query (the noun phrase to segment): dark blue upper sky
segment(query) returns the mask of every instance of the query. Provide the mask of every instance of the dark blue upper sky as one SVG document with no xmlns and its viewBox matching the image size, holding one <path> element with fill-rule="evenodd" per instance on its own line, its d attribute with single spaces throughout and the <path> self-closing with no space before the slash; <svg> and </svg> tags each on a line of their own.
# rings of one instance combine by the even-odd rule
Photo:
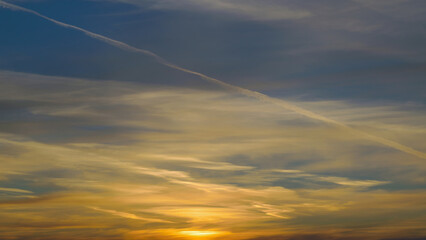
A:
<svg viewBox="0 0 426 240">
<path fill-rule="evenodd" d="M 47 0 L 43 1 L 14 1 L 25 7 L 36 10 L 45 15 L 127 43 L 140 48 L 148 49 L 181 66 L 216 77 L 225 81 L 278 96 L 329 99 L 367 99 L 381 101 L 408 101 L 425 103 L 424 87 L 426 36 L 422 11 L 425 7 L 424 1 L 398 1 L 391 3 L 384 1 L 326 1 L 320 5 L 313 1 L 267 1 L 264 16 L 253 10 L 254 6 L 263 10 L 261 6 L 241 5 L 240 0 L 232 4 L 209 9 L 208 2 L 185 1 L 170 3 L 166 1 L 130 1 L 126 4 L 116 1 L 66 0 L 62 1 Z M 90 38 L 79 32 L 63 28 L 45 20 L 26 13 L 1 9 L 0 69 L 54 75 L 145 82 L 167 84 L 180 84 L 176 77 L 167 77 L 169 70 L 165 69 L 146 57 L 124 52 Z M 276 8 L 289 7 L 298 14 L 280 15 L 267 8 L 268 3 Z"/>
</svg>

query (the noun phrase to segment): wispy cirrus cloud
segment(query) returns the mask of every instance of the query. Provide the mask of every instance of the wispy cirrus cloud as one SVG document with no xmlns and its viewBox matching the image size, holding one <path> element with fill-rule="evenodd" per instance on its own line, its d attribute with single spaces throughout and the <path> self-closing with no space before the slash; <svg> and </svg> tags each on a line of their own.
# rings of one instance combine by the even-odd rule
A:
<svg viewBox="0 0 426 240">
<path fill-rule="evenodd" d="M 10 192 L 17 193 L 32 194 L 33 192 L 27 190 L 15 188 L 8 188 L 0 187 L 0 191 Z"/>
<path fill-rule="evenodd" d="M 153 158 L 158 160 L 159 161 L 169 161 L 173 162 L 175 161 L 179 162 L 188 163 L 185 165 L 195 168 L 205 169 L 212 170 L 235 171 L 242 170 L 249 170 L 254 168 L 251 166 L 245 166 L 237 165 L 225 162 L 211 161 L 202 160 L 197 158 L 192 157 L 180 156 L 167 155 L 163 155 L 155 154 L 157 155 L 153 155 L 143 156 L 144 157 Z"/>
<path fill-rule="evenodd" d="M 160 219 L 149 218 L 143 217 L 138 216 L 132 213 L 123 212 L 114 210 L 99 208 L 100 207 L 89 206 L 88 208 L 98 211 L 102 212 L 107 213 L 121 217 L 126 218 L 132 219 L 145 221 L 150 222 L 157 222 L 168 223 L 172 223 L 172 222 Z"/>
<path fill-rule="evenodd" d="M 192 11 L 221 12 L 239 16 L 255 20 L 267 21 L 274 20 L 297 19 L 308 17 L 312 14 L 308 11 L 300 8 L 292 4 L 288 4 L 278 1 L 259 1 L 255 0 L 243 1 L 238 0 L 230 1 L 225 1 L 221 0 L 217 1 L 213 0 L 203 0 L 199 1 L 195 0 L 186 0 L 177 2 L 168 0 L 160 0 L 158 1 L 154 1 L 154 4 L 150 7 L 158 9 L 169 9 Z M 127 1 L 131 3 L 138 4 L 138 0 L 134 1 Z"/>
<path fill-rule="evenodd" d="M 1 6 L 15 10 L 27 12 L 47 20 L 65 28 L 70 28 L 84 33 L 93 38 L 104 42 L 108 44 L 127 51 L 138 53 L 152 57 L 160 64 L 165 66 L 200 78 L 225 88 L 239 93 L 246 96 L 255 98 L 278 106 L 284 109 L 292 111 L 309 118 L 331 124 L 343 129 L 348 132 L 395 149 L 420 158 L 426 159 L 426 153 L 417 150 L 394 141 L 356 129 L 346 124 L 300 107 L 288 101 L 271 97 L 262 93 L 251 90 L 230 84 L 196 71 L 181 67 L 168 61 L 156 54 L 148 50 L 137 48 L 120 41 L 115 40 L 73 25 L 61 22 L 43 15 L 35 11 L 2 1 L 0 1 Z"/>
<path fill-rule="evenodd" d="M 1 72 L 1 102 L 7 111 L 18 103 L 21 114 L 10 120 L 2 119 L 0 142 L 10 150 L 2 152 L 1 187 L 31 191 L 31 197 L 2 195 L 2 205 L 9 209 L 1 214 L 1 219 L 24 219 L 28 224 L 28 231 L 37 231 L 39 225 L 56 226 L 45 230 L 74 228 L 83 224 L 88 228 L 121 229 L 102 232 L 104 237 L 127 234 L 136 237 L 145 234 L 162 239 L 174 232 L 211 229 L 227 232 L 243 240 L 248 235 L 281 234 L 283 221 L 288 228 L 313 228 L 325 216 L 340 229 L 350 223 L 340 220 L 351 216 L 361 221 L 371 212 L 375 213 L 377 224 L 386 225 L 384 218 L 407 211 L 417 211 L 423 207 L 424 192 L 418 190 L 406 191 L 398 188 L 398 184 L 421 180 L 423 166 L 415 157 L 372 143 L 320 122 L 305 118 L 291 111 L 284 111 L 274 105 L 227 91 L 180 88 L 161 88 L 139 84 L 67 78 L 8 72 Z M 419 142 L 423 134 L 414 134 L 410 126 L 415 123 L 418 129 L 423 129 L 418 119 L 423 116 L 423 112 L 406 110 L 401 115 L 402 107 L 359 107 L 354 103 L 338 101 L 318 102 L 305 102 L 299 101 L 298 105 L 305 105 L 312 109 L 318 109 L 352 124 L 378 131 L 377 123 L 384 122 L 398 129 L 394 136 L 405 136 L 401 141 Z M 34 117 L 38 118 L 37 131 L 22 132 L 22 128 L 34 122 Z M 66 216 L 76 216 L 57 223 L 53 222 L 59 210 Z M 141 224 L 150 224 L 150 229 L 138 232 Z M 381 169 L 381 173 L 371 172 L 371 166 Z M 84 236 L 89 236 L 90 230 L 80 230 Z M 388 120 L 386 116 L 405 116 Z M 94 221 L 100 213 L 103 219 Z M 2 225 L 11 227 L 10 222 Z M 418 171 L 411 170 L 414 165 Z"/>
<path fill-rule="evenodd" d="M 364 180 L 353 180 L 346 178 L 342 177 L 330 176 L 324 176 L 313 174 L 308 173 L 298 170 L 277 169 L 275 170 L 271 170 L 274 172 L 281 173 L 285 174 L 285 177 L 296 178 L 302 178 L 311 179 L 315 181 L 320 181 L 333 183 L 338 184 L 343 186 L 358 187 L 370 187 L 390 183 L 389 181 Z"/>
<path fill-rule="evenodd" d="M 226 14 L 256 21 L 270 21 L 305 18 L 310 16 L 312 14 L 307 10 L 299 7 L 289 1 L 283 2 L 284 1 L 268 0 L 265 1 L 253 0 L 246 1 L 238 0 L 227 1 L 223 0 L 185 0 L 181 1 L 163 0 L 157 0 L 149 2 L 138 0 L 112 0 L 112 1 L 130 4 L 143 7 L 159 10 L 173 10 L 194 12 L 192 11 L 208 13 Z"/>
<path fill-rule="evenodd" d="M 238 0 L 126 1 L 89 0 L 63 1 L 0 1 L 1 20 L 5 20 L 4 38 L 0 38 L 0 68 L 42 73 L 47 75 L 0 71 L 0 239 L 136 239 L 183 239 L 194 238 L 242 240 L 253 239 L 360 239 L 373 240 L 395 238 L 407 239 L 425 236 L 425 164 L 421 159 L 425 154 L 426 116 L 422 103 L 404 101 L 406 96 L 422 101 L 423 34 L 424 3 L 416 0 L 340 1 L 291 0 L 277 1 Z M 174 64 L 151 52 L 135 46 L 146 46 L 179 63 Z M 62 75 L 70 74 L 81 78 L 46 76 L 52 73 Z M 97 56 L 85 55 L 87 47 Z M 150 70 L 166 73 L 158 77 Z M 261 88 L 266 94 L 249 90 Z M 11 4 L 20 2 L 28 9 Z M 316 91 L 322 92 L 319 97 L 312 96 Z"/>
</svg>

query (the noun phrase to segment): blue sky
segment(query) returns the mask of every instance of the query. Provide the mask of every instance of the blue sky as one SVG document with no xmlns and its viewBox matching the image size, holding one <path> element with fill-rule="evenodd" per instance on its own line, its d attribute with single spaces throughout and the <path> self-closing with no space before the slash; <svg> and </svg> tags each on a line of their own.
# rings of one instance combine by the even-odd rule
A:
<svg viewBox="0 0 426 240">
<path fill-rule="evenodd" d="M 392 3 L 381 1 L 371 3 L 367 1 L 329 1 L 319 4 L 313 1 L 293 2 L 270 1 L 258 10 L 266 13 L 237 10 L 243 6 L 256 8 L 257 2 L 230 1 L 230 6 L 225 5 L 212 8 L 209 1 L 184 1 L 180 4 L 160 1 L 133 1 L 134 5 L 123 4 L 118 1 L 78 1 L 23 1 L 21 5 L 40 11 L 46 15 L 152 51 L 179 65 L 211 75 L 229 82 L 258 85 L 263 81 L 268 86 L 274 86 L 270 93 L 282 95 L 308 95 L 320 98 L 353 98 L 391 101 L 396 98 L 405 101 L 424 102 L 424 95 L 417 85 L 422 83 L 424 70 L 424 32 L 421 10 L 424 4 L 420 1 L 396 1 Z M 2 62 L 3 67 L 44 74 L 97 78 L 104 79 L 116 75 L 115 79 L 130 78 L 125 80 L 142 81 L 136 77 L 151 68 L 141 68 L 150 60 L 139 56 L 134 56 L 98 43 L 92 39 L 82 37 L 80 33 L 61 28 L 36 17 L 3 9 L 2 22 L 7 23 L 4 29 L 7 33 L 2 40 L 3 53 L 8 60 Z M 287 9 L 287 4 L 297 13 L 286 16 L 277 14 L 278 19 L 258 16 L 271 14 L 273 7 Z M 396 95 L 394 89 L 401 89 Z M 157 72 L 150 73 L 155 78 Z"/>
<path fill-rule="evenodd" d="M 425 104 L 426 34 L 425 30 L 426 2 L 419 0 L 323 0 L 179 0 L 0 0 L 0 165 L 0 204 L 6 210 L 0 211 L 2 239 L 226 239 L 256 240 L 313 239 L 422 239 L 426 236 L 425 221 L 426 119 Z"/>
</svg>

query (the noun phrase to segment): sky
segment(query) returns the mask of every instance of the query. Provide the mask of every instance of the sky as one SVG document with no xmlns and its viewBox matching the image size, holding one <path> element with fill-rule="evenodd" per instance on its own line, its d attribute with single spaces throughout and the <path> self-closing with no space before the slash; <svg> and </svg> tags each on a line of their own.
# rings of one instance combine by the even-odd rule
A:
<svg viewBox="0 0 426 240">
<path fill-rule="evenodd" d="M 11 240 L 374 240 L 425 240 L 426 233 L 426 0 L 75 0 L 0 0 L 0 239 Z"/>
</svg>

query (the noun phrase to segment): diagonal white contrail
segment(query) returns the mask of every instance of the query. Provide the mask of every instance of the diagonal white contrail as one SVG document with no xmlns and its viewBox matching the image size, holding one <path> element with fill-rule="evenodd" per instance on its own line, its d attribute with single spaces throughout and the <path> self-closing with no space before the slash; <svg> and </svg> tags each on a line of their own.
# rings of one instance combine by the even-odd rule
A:
<svg viewBox="0 0 426 240">
<path fill-rule="evenodd" d="M 391 140 L 390 140 L 361 131 L 351 127 L 345 124 L 326 117 L 299 107 L 289 102 L 268 96 L 262 93 L 239 87 L 208 76 L 201 73 L 184 68 L 169 62 L 156 54 L 150 51 L 134 47 L 127 44 L 92 32 L 76 26 L 58 21 L 41 14 L 35 11 L 12 4 L 0 0 L 0 6 L 14 10 L 27 12 L 40 17 L 61 26 L 82 32 L 91 37 L 102 41 L 108 44 L 124 50 L 150 56 L 154 58 L 159 63 L 163 65 L 189 74 L 194 75 L 228 89 L 236 91 L 246 96 L 252 97 L 281 107 L 285 109 L 293 111 L 309 118 L 317 120 L 340 127 L 348 132 L 365 138 L 392 148 L 421 158 L 426 159 L 426 153 L 414 149 Z"/>
</svg>

